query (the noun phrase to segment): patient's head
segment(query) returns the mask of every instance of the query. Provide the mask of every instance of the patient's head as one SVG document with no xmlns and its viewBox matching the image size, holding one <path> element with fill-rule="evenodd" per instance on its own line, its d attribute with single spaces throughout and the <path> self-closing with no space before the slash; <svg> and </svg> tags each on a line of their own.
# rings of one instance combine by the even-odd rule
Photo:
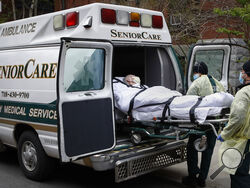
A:
<svg viewBox="0 0 250 188">
<path fill-rule="evenodd" d="M 129 85 L 134 86 L 140 86 L 140 78 L 134 75 L 130 74 L 128 75 L 124 78 L 124 82 Z"/>
</svg>

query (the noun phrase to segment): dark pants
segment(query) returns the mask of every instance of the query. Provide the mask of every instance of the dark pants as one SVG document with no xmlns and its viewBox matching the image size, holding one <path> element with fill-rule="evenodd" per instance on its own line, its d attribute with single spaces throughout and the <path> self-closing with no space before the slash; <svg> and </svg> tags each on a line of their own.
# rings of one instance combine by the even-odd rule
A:
<svg viewBox="0 0 250 188">
<path fill-rule="evenodd" d="M 245 152 L 243 153 L 246 153 L 244 160 L 243 158 L 243 160 L 241 165 L 237 170 L 235 174 L 236 175 L 230 175 L 231 181 L 231 188 L 249 188 L 250 186 L 250 176 L 249 172 L 250 158 L 249 148 L 250 140 L 249 140 L 246 146 Z"/>
<path fill-rule="evenodd" d="M 212 157 L 213 152 L 216 141 L 216 137 L 213 131 L 209 131 L 206 133 L 207 139 L 207 146 L 206 150 L 202 152 L 202 156 L 201 160 L 200 169 L 198 166 L 198 152 L 194 147 L 194 142 L 196 139 L 202 137 L 198 135 L 190 135 L 189 138 L 187 146 L 187 163 L 189 176 L 194 178 L 195 177 L 199 174 L 199 176 L 198 178 L 205 181 L 207 177 L 209 170 L 210 164 Z"/>
</svg>

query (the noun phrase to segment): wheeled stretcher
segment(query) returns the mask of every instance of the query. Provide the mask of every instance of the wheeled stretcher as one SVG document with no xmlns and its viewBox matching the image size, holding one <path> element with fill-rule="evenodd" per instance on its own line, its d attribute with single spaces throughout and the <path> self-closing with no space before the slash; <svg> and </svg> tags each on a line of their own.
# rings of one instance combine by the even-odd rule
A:
<svg viewBox="0 0 250 188">
<path fill-rule="evenodd" d="M 189 134 L 205 135 L 207 131 L 212 130 L 217 135 L 219 128 L 225 125 L 228 120 L 229 108 L 233 100 L 233 96 L 227 93 L 217 93 L 207 97 L 189 96 L 183 96 L 179 92 L 170 90 L 164 87 L 160 86 L 150 88 L 144 87 L 132 87 L 125 84 L 120 80 L 115 80 L 113 85 L 114 87 L 114 91 L 116 111 L 116 121 L 120 128 L 121 129 L 130 133 L 133 143 L 139 143 L 144 138 L 175 139 L 183 139 L 187 138 Z"/>
<path fill-rule="evenodd" d="M 213 131 L 216 136 L 219 136 L 217 132 L 227 124 L 229 116 L 229 108 L 224 108 L 219 115 L 213 116 L 209 116 L 204 122 L 200 123 L 197 121 L 192 121 L 189 119 L 178 119 L 168 116 L 163 121 L 162 117 L 155 117 L 151 120 L 145 120 L 147 121 L 133 119 L 132 120 L 130 116 L 124 115 L 122 119 L 120 115 L 116 120 L 118 125 L 121 130 L 130 134 L 131 141 L 136 144 L 137 144 L 144 140 L 148 138 L 167 139 L 182 140 L 187 138 L 190 134 L 194 134 L 202 136 L 207 134 L 205 133 L 209 131 Z"/>
</svg>

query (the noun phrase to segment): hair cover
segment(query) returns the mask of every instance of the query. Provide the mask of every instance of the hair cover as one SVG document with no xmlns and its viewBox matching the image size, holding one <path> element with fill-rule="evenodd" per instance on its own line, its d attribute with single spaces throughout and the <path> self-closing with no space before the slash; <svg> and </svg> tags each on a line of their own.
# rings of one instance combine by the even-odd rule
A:
<svg viewBox="0 0 250 188">
<path fill-rule="evenodd" d="M 207 65 L 203 62 L 199 62 L 195 63 L 195 64 L 193 68 L 193 73 L 208 74 L 208 69 Z"/>
<path fill-rule="evenodd" d="M 242 66 L 244 67 L 242 67 L 245 72 L 249 77 L 250 75 L 250 60 L 249 60 Z"/>
</svg>

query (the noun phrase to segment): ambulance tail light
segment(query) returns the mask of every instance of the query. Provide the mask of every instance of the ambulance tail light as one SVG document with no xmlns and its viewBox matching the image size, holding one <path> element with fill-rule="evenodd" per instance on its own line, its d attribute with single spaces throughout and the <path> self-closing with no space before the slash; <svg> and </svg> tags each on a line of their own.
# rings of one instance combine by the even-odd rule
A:
<svg viewBox="0 0 250 188">
<path fill-rule="evenodd" d="M 131 12 L 130 15 L 130 24 L 128 25 L 135 27 L 139 27 L 140 25 L 140 14 L 135 12 Z"/>
<path fill-rule="evenodd" d="M 153 15 L 152 18 L 152 27 L 155 28 L 163 28 L 163 20 L 162 16 Z"/>
<path fill-rule="evenodd" d="M 101 19 L 103 23 L 114 24 L 116 23 L 116 11 L 112 9 L 110 9 L 102 8 L 101 11 Z"/>
<path fill-rule="evenodd" d="M 77 12 L 72 12 L 67 14 L 66 15 L 66 26 L 69 27 L 74 27 L 78 25 L 79 21 L 79 13 Z"/>
</svg>

